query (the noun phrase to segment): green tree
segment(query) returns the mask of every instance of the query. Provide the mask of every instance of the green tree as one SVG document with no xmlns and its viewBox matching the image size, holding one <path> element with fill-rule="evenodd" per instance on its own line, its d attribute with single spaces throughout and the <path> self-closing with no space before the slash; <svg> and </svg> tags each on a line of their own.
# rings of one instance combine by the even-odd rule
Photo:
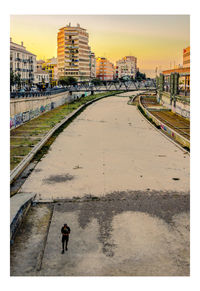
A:
<svg viewBox="0 0 200 291">
<path fill-rule="evenodd" d="M 60 77 L 58 81 L 59 84 L 63 86 L 67 85 L 66 84 L 66 77 Z"/>
<path fill-rule="evenodd" d="M 146 79 L 146 75 L 144 72 L 144 74 L 139 72 L 138 70 L 135 77 L 136 82 L 137 81 L 147 80 Z"/>
<path fill-rule="evenodd" d="M 13 85 L 14 87 L 15 83 L 15 77 L 14 73 L 12 69 L 10 69 L 10 92 Z"/>
<path fill-rule="evenodd" d="M 92 83 L 96 86 L 101 85 L 101 83 L 102 83 L 100 79 L 96 78 L 95 78 L 91 80 L 91 84 Z"/>
<path fill-rule="evenodd" d="M 19 74 L 15 75 L 15 84 L 17 84 L 19 90 L 21 87 L 21 75 L 18 73 Z"/>
<path fill-rule="evenodd" d="M 77 83 L 77 79 L 75 77 L 71 76 L 69 76 L 68 78 L 67 76 L 68 85 L 76 85 Z"/>
<path fill-rule="evenodd" d="M 73 76 L 69 76 L 67 77 L 63 77 L 59 78 L 59 84 L 63 86 L 72 85 L 76 85 L 77 83 L 76 77 L 75 79 Z"/>
</svg>

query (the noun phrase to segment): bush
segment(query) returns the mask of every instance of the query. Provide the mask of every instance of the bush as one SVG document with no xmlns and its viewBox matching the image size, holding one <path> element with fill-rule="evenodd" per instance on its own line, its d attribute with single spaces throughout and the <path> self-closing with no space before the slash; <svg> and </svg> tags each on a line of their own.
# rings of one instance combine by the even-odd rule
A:
<svg viewBox="0 0 200 291">
<path fill-rule="evenodd" d="M 63 86 L 72 85 L 76 85 L 77 83 L 77 79 L 71 76 L 67 76 L 69 77 L 61 77 L 59 80 L 59 84 L 61 84 Z"/>
</svg>

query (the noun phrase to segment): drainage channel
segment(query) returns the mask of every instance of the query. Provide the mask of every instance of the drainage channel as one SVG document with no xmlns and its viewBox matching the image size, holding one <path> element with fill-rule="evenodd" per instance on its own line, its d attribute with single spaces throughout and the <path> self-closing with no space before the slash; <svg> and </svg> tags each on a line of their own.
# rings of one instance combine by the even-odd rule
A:
<svg viewBox="0 0 200 291">
<path fill-rule="evenodd" d="M 15 168 L 11 173 L 11 179 L 10 192 L 11 196 L 15 195 L 19 190 L 25 181 L 34 169 L 37 164 L 41 159 L 48 151 L 50 147 L 55 140 L 58 135 L 76 118 L 85 108 L 94 102 L 110 96 L 114 96 L 121 93 L 122 92 L 118 92 L 107 95 L 105 95 L 87 102 L 81 106 L 76 110 L 70 114 L 62 121 L 58 124 L 45 136 L 43 140 L 41 140 L 39 144 L 36 145 L 33 149 L 21 162 L 18 167 Z"/>
</svg>

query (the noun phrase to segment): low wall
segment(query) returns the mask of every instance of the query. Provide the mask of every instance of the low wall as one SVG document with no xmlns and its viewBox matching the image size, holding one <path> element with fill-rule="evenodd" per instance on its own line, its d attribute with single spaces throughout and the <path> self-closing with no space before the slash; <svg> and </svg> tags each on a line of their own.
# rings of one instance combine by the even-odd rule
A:
<svg viewBox="0 0 200 291">
<path fill-rule="evenodd" d="M 181 97 L 177 96 L 176 97 L 176 101 L 175 103 L 172 99 L 172 104 L 170 104 L 170 94 L 165 92 L 163 92 L 162 94 L 161 92 L 161 97 L 160 102 L 161 104 L 169 109 L 173 112 L 178 114 L 186 118 L 190 119 L 190 103 L 187 103 L 189 102 L 183 100 Z"/>
<path fill-rule="evenodd" d="M 165 131 L 166 132 L 175 140 L 185 147 L 190 148 L 190 141 L 182 136 L 174 130 L 172 129 L 168 126 L 162 122 L 158 119 L 145 108 L 142 104 L 140 99 L 139 98 L 139 103 L 141 107 L 147 116 L 152 119 L 152 120 L 156 125 L 160 126 L 161 130 Z"/>
<path fill-rule="evenodd" d="M 190 119 L 190 104 L 187 104 L 181 101 L 177 100 L 176 103 L 175 112 L 180 115 L 186 118 Z"/>
<path fill-rule="evenodd" d="M 80 92 L 74 92 L 71 96 L 68 91 L 63 93 L 47 96 L 39 97 L 25 98 L 10 100 L 10 128 L 12 129 L 36 117 L 37 117 L 43 113 L 51 110 L 66 103 L 70 103 L 74 101 L 75 99 L 79 98 L 84 94 L 85 96 L 91 94 L 87 92 L 86 93 Z"/>
<path fill-rule="evenodd" d="M 13 243 L 13 241 L 16 233 L 21 224 L 29 209 L 31 205 L 34 198 L 35 198 L 36 194 L 29 193 L 26 193 L 22 194 L 18 194 L 10 198 L 10 241 L 12 245 Z"/>
</svg>

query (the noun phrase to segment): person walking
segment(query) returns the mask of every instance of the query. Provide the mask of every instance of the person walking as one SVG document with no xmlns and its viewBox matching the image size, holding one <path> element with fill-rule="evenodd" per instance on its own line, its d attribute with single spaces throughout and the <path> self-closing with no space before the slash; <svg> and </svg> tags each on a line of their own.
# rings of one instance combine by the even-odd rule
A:
<svg viewBox="0 0 200 291">
<path fill-rule="evenodd" d="M 64 245 L 65 247 L 66 252 L 68 250 L 67 246 L 68 246 L 69 235 L 71 230 L 70 231 L 70 227 L 66 224 L 63 224 L 65 225 L 61 228 L 62 240 L 62 254 L 64 254 Z"/>
</svg>

